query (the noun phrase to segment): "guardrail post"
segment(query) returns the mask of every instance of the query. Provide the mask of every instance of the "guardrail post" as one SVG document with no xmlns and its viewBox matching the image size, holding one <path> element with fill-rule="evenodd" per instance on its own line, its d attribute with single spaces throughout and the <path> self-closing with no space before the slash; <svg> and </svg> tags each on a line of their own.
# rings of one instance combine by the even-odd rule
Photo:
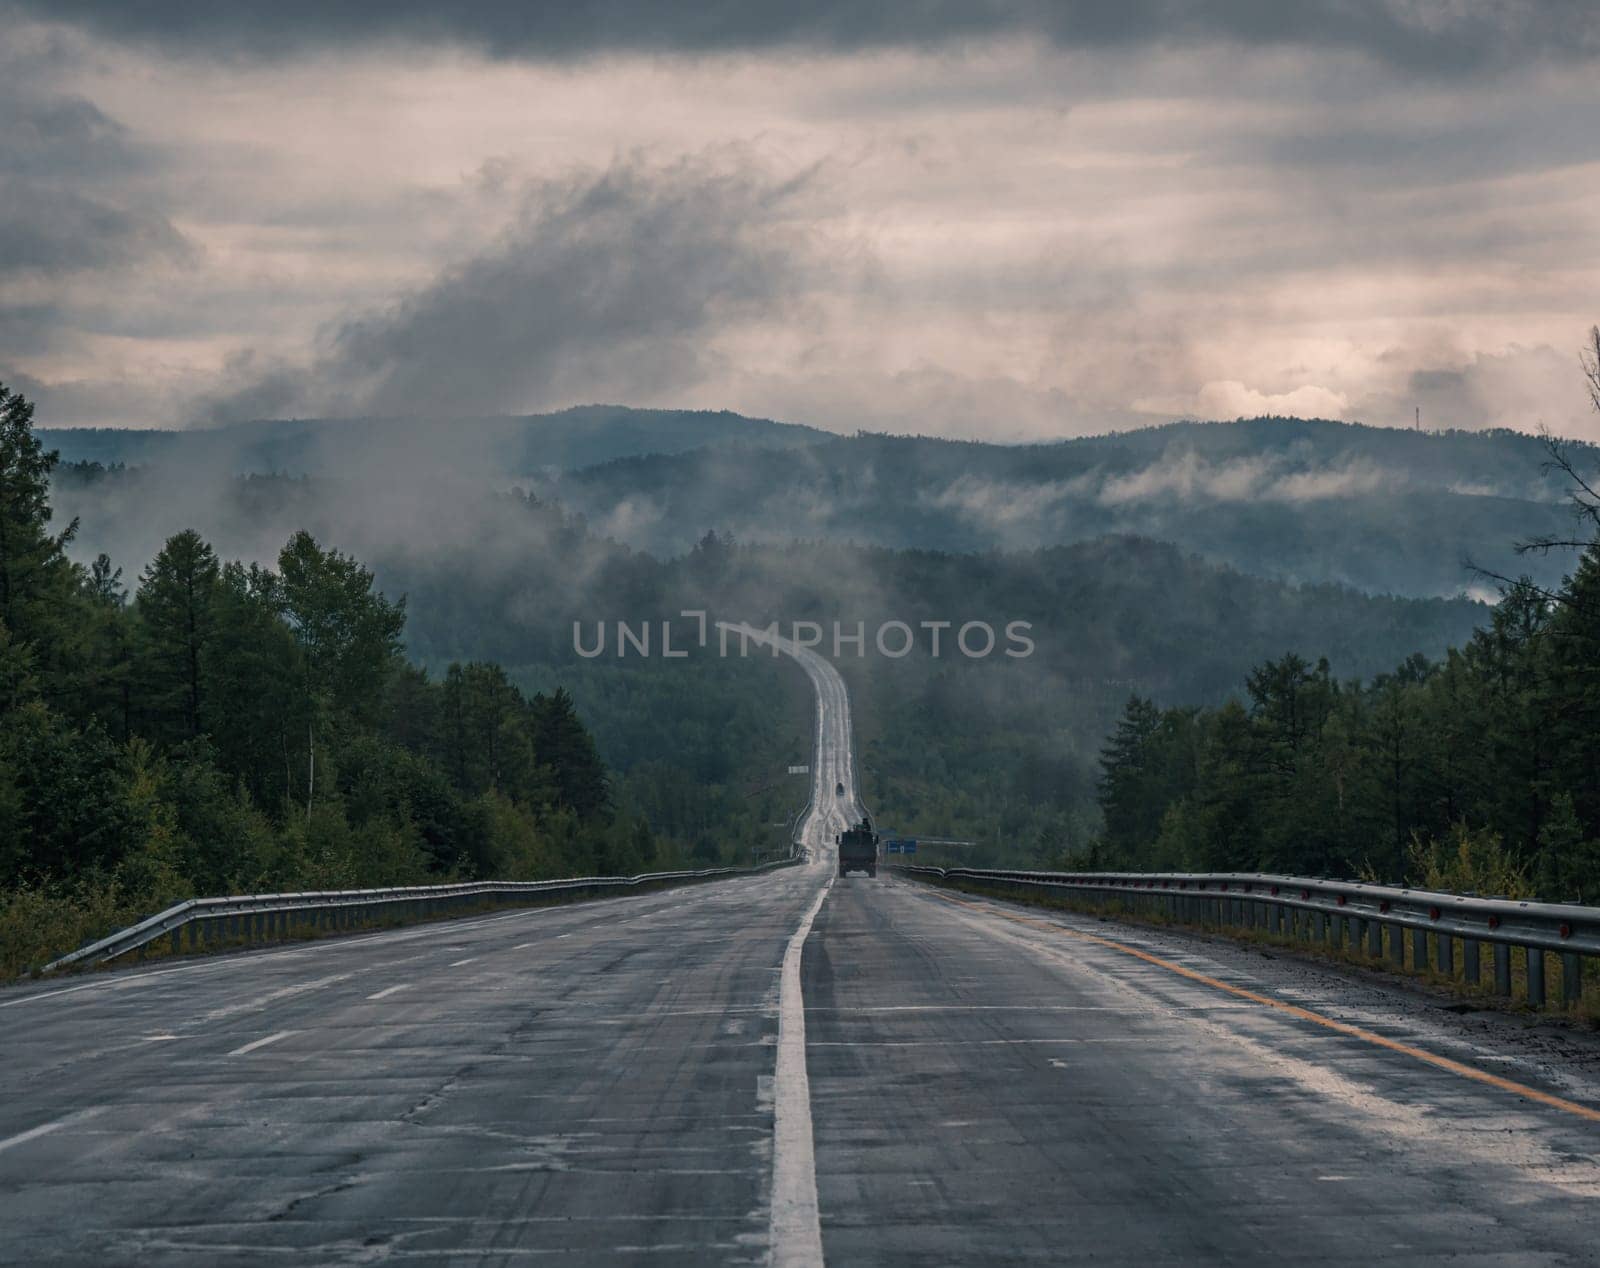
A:
<svg viewBox="0 0 1600 1268">
<path fill-rule="evenodd" d="M 1404 934 L 1404 927 L 1398 924 L 1391 924 L 1389 943 L 1391 961 L 1397 966 L 1403 968 L 1405 963 Z"/>
<path fill-rule="evenodd" d="M 171 932 L 171 950 L 172 954 L 178 954 L 181 952 L 182 940 L 182 926 L 177 926 Z"/>
<path fill-rule="evenodd" d="M 1413 929 L 1413 966 L 1416 971 L 1426 971 L 1429 963 L 1428 933 L 1427 929 Z"/>
<path fill-rule="evenodd" d="M 1562 996 L 1564 1004 L 1569 1006 L 1578 1002 L 1581 998 L 1583 990 L 1582 982 L 1583 956 L 1573 953 L 1563 953 L 1561 957 L 1562 969 Z"/>
<path fill-rule="evenodd" d="M 1381 958 L 1383 951 L 1382 922 L 1374 919 L 1367 919 L 1365 923 L 1367 927 L 1368 951 L 1370 956 L 1375 959 Z"/>
<path fill-rule="evenodd" d="M 1480 959 L 1480 944 L 1478 940 L 1471 938 L 1463 938 L 1463 971 L 1466 982 L 1476 986 L 1481 980 Z"/>
<path fill-rule="evenodd" d="M 1511 993 L 1511 980 L 1510 947 L 1503 943 L 1494 943 L 1493 948 L 1494 974 L 1494 989 L 1497 994 L 1509 997 Z"/>
<path fill-rule="evenodd" d="M 1546 1006 L 1545 953 L 1542 948 L 1527 947 L 1526 952 L 1527 978 L 1527 1001 L 1533 1008 L 1542 1008 Z"/>
<path fill-rule="evenodd" d="M 1441 932 L 1438 938 L 1438 964 L 1439 970 L 1445 977 L 1454 977 L 1454 936 L 1447 932 Z"/>
</svg>

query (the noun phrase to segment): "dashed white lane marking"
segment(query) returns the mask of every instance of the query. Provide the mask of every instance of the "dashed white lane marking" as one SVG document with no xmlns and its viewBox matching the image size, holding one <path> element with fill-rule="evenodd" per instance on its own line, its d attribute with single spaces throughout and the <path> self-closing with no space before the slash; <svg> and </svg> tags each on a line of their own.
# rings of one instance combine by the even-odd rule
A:
<svg viewBox="0 0 1600 1268">
<path fill-rule="evenodd" d="M 810 1046 L 816 1047 L 910 1048 L 915 1047 L 937 1047 L 941 1049 L 977 1046 L 1076 1045 L 1106 1045 L 1147 1044 L 1150 1040 L 1145 1036 L 1106 1036 L 1108 1037 L 1012 1038 L 972 1040 L 933 1039 L 925 1040 L 903 1040 L 869 1039 L 833 1041 L 813 1041 Z"/>
<path fill-rule="evenodd" d="M 88 1118 L 99 1112 L 98 1107 L 69 1115 L 61 1119 L 48 1122 L 0 1140 L 0 1152 L 41 1137 Z"/>
<path fill-rule="evenodd" d="M 513 947 L 512 950 L 520 950 L 528 948 L 536 944 L 530 942 L 524 942 L 526 943 L 519 944 Z"/>
<path fill-rule="evenodd" d="M 290 1030 L 284 1030 L 243 1045 L 227 1053 L 229 1057 L 245 1055 L 291 1036 L 297 1032 Z"/>
<path fill-rule="evenodd" d="M 474 962 L 480 957 L 468 957 L 451 963 L 448 967 L 460 967 Z"/>
<path fill-rule="evenodd" d="M 38 1001 L 111 986 L 122 989 L 135 983 L 180 973 L 215 972 L 228 966 L 226 962 L 206 965 L 190 965 L 99 980 L 61 989 L 39 992 L 7 1000 L 0 1001 L 0 1008 L 7 1008 Z"/>
<path fill-rule="evenodd" d="M 370 1001 L 383 999 L 396 993 L 408 989 L 411 983 L 402 983 L 386 988 L 365 997 Z"/>
<path fill-rule="evenodd" d="M 774 1083 L 775 1131 L 769 1237 L 773 1265 L 815 1268 L 823 1264 L 808 1077 L 806 1065 L 805 1012 L 802 993 L 801 964 L 804 944 L 833 882 L 830 875 L 787 945 L 781 969 L 778 1044 Z"/>
<path fill-rule="evenodd" d="M 478 919 L 444 922 L 415 929 L 387 930 L 322 940 L 308 946 L 274 951 L 259 950 L 202 963 L 187 963 L 143 973 L 123 973 L 64 988 L 35 992 L 0 1001 L 0 1010 L 92 990 L 121 990 L 135 983 L 175 975 L 199 975 L 220 973 L 243 966 L 257 972 L 263 964 L 297 960 L 319 954 L 360 949 L 377 940 L 398 944 L 446 935 L 455 936 L 462 932 L 507 921 L 550 917 L 549 909 L 536 909 L 500 913 Z M 601 923 L 605 916 L 597 912 L 589 924 Z M 627 897 L 620 897 L 609 901 L 623 903 L 637 900 Z M 695 895 L 693 901 L 719 901 Z M 726 884 L 737 885 L 739 880 L 731 880 Z M 569 932 L 557 937 L 571 937 Z"/>
</svg>

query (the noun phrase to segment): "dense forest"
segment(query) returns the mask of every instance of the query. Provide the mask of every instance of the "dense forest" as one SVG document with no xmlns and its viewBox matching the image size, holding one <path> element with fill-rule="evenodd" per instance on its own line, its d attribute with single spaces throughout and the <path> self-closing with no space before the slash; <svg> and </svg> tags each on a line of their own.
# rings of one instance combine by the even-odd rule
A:
<svg viewBox="0 0 1600 1268">
<path fill-rule="evenodd" d="M 1546 586 L 1560 583 L 1559 561 L 1515 558 L 1514 542 L 1561 532 L 1570 526 L 1558 489 L 1541 474 L 1546 455 L 1538 437 L 1507 431 L 1434 434 L 1292 418 L 1256 418 L 1224 423 L 1186 423 L 1048 444 L 1009 446 L 911 436 L 866 435 L 835 439 L 782 453 L 707 447 L 683 453 L 628 456 L 580 471 L 550 473 L 533 487 L 592 518 L 636 547 L 678 554 L 711 523 L 745 540 L 785 541 L 797 536 L 959 552 L 1032 549 L 1124 534 L 1180 543 L 1203 557 L 1253 574 L 1298 582 L 1333 582 L 1375 593 L 1453 595 L 1479 587 L 1473 564 L 1506 574 L 1520 567 Z"/>
<path fill-rule="evenodd" d="M 210 512 L 204 492 L 236 475 L 308 477 L 346 483 L 362 472 L 402 486 L 422 472 L 502 491 L 514 483 L 587 518 L 598 534 L 665 557 L 684 554 L 712 526 L 743 541 L 782 544 L 801 537 L 966 554 L 1052 547 L 1116 534 L 1183 543 L 1187 550 L 1251 574 L 1296 582 L 1345 584 L 1372 593 L 1446 596 L 1483 589 L 1472 564 L 1509 576 L 1525 570 L 1547 588 L 1560 582 L 1559 560 L 1515 558 L 1514 542 L 1562 532 L 1568 523 L 1557 485 L 1543 477 L 1546 455 L 1539 437 L 1507 430 L 1429 433 L 1314 419 L 1267 417 L 1208 423 L 1187 422 L 1041 444 L 1006 445 L 906 435 L 836 435 L 736 414 L 594 407 L 520 419 L 284 420 L 178 432 L 61 429 L 45 437 L 68 461 L 88 461 L 182 474 L 164 494 L 193 520 Z"/>
<path fill-rule="evenodd" d="M 1028 659 L 911 656 L 844 658 L 839 665 L 853 691 L 868 802 L 891 829 L 979 841 L 991 854 L 1035 859 L 1084 848 L 1100 824 L 1094 793 L 1095 754 L 1131 691 L 1186 705 L 1220 703 L 1252 664 L 1290 649 L 1328 656 L 1336 674 L 1370 676 L 1419 649 L 1434 657 L 1469 637 L 1488 609 L 1474 601 L 1370 596 L 1333 585 L 1291 585 L 1206 562 L 1174 544 L 1124 535 L 1024 551 L 892 550 L 833 541 L 741 542 L 707 531 L 682 555 L 660 558 L 599 534 L 589 519 L 525 489 L 491 489 L 432 471 L 413 480 L 380 453 L 338 477 L 230 476 L 208 480 L 186 469 L 63 466 L 54 474 L 57 503 L 84 520 L 75 556 L 88 567 L 100 549 L 150 557 L 187 521 L 230 556 L 268 560 L 297 528 L 343 545 L 368 563 L 384 593 L 408 595 L 407 654 L 437 675 L 458 659 L 495 661 L 527 695 L 568 687 L 613 774 L 619 802 L 646 816 L 654 829 L 704 856 L 724 841 L 764 842 L 803 799 L 802 789 L 779 778 L 788 765 L 807 761 L 809 700 L 802 674 L 766 659 L 582 657 L 573 652 L 573 627 L 620 620 L 655 627 L 689 609 L 732 620 L 825 622 L 1028 621 L 1037 651 Z"/>
<path fill-rule="evenodd" d="M 172 534 L 131 585 L 104 553 L 84 567 L 67 556 L 77 523 L 53 532 L 49 485 L 57 458 L 34 436 L 31 403 L 0 386 L 0 959 L 10 969 L 182 897 L 201 894 L 636 871 L 678 861 L 677 848 L 622 802 L 566 690 L 524 694 L 495 663 L 449 663 L 434 677 L 402 656 L 406 604 L 386 598 L 362 563 L 298 530 L 279 551 L 275 568 L 226 561 L 193 529 Z"/>
<path fill-rule="evenodd" d="M 1165 707 L 1135 692 L 1101 754 L 1099 788 L 1104 832 L 1075 863 L 1147 869 L 1268 871 L 1364 877 L 1458 890 L 1593 903 L 1600 899 L 1600 488 L 1592 472 L 1596 450 L 1546 439 L 1547 467 L 1564 479 L 1573 530 L 1522 546 L 1522 554 L 1577 561 L 1557 586 L 1546 588 L 1527 576 L 1505 585 L 1487 623 L 1438 660 L 1417 652 L 1371 680 L 1341 679 L 1324 659 L 1313 664 L 1294 654 L 1263 661 L 1245 678 L 1244 695 L 1213 708 Z M 1600 413 L 1600 333 L 1583 365 L 1591 403 Z"/>
<path fill-rule="evenodd" d="M 1560 590 L 1547 593 L 1524 581 L 1509 588 L 1485 628 L 1437 662 L 1419 654 L 1367 682 L 1338 680 L 1327 666 L 1290 655 L 1264 663 L 1248 675 L 1243 696 L 1216 708 L 1159 708 L 1148 698 L 1133 696 L 1102 755 L 1099 791 L 1105 833 L 1077 864 L 1157 870 L 1236 870 L 1367 877 L 1455 889 L 1588 902 L 1600 900 L 1600 547 L 1590 544 Z"/>
<path fill-rule="evenodd" d="M 187 466 L 57 463 L 32 430 L 28 403 L 7 395 L 0 561 L 0 861 L 11 928 L 34 927 L 44 906 L 82 933 L 188 893 L 735 862 L 780 845 L 805 783 L 784 771 L 808 759 L 810 692 L 793 665 L 691 646 L 687 658 L 577 655 L 573 631 L 682 621 L 685 610 L 754 623 L 1028 622 L 1031 656 L 842 656 L 854 703 L 865 797 L 885 829 L 970 842 L 933 851 L 945 860 L 1346 871 L 1590 894 L 1599 826 L 1585 734 L 1581 613 L 1594 607 L 1591 558 L 1563 585 L 1517 584 L 1496 608 L 1462 599 L 1407 598 L 1250 575 L 1165 541 L 1125 534 L 1018 550 L 891 549 L 832 540 L 748 541 L 705 530 L 677 556 L 638 551 L 546 494 L 461 475 L 380 447 L 333 475 L 240 474 Z M 1454 479 L 1478 473 L 1508 442 L 1470 443 L 1448 460 L 1421 435 L 1392 442 Z M 1283 440 L 1290 432 L 1268 424 L 1177 433 L 1222 448 Z M 907 461 L 940 463 L 963 447 L 919 442 Z M 1118 461 L 1137 471 L 1157 440 L 1139 435 Z M 813 440 L 781 460 L 797 470 L 835 443 Z M 756 486 L 767 460 L 739 450 Z M 1325 448 L 1349 438 L 1331 425 L 1314 433 Z M 146 565 L 126 583 L 110 556 Z M 1112 463 L 1113 441 L 1082 460 Z M 1477 536 L 1516 531 L 1493 517 Z"/>
</svg>

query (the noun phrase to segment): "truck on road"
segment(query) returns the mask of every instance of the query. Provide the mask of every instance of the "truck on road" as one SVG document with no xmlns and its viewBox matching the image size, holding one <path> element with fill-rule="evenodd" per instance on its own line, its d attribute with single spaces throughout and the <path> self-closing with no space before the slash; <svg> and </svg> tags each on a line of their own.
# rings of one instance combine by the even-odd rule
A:
<svg viewBox="0 0 1600 1268">
<path fill-rule="evenodd" d="M 879 839 L 868 819 L 863 818 L 858 824 L 836 836 L 839 861 L 839 875 L 843 877 L 853 870 L 866 871 L 869 876 L 875 877 L 878 858 L 878 847 Z"/>
</svg>

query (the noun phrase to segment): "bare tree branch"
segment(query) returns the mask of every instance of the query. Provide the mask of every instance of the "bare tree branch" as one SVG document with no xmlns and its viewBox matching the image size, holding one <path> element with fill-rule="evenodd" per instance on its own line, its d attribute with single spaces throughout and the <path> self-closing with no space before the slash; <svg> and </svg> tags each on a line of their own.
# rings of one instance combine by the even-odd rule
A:
<svg viewBox="0 0 1600 1268">
<path fill-rule="evenodd" d="M 1580 355 L 1587 386 L 1593 408 L 1600 413 L 1600 325 L 1590 327 L 1589 338 Z"/>
</svg>

